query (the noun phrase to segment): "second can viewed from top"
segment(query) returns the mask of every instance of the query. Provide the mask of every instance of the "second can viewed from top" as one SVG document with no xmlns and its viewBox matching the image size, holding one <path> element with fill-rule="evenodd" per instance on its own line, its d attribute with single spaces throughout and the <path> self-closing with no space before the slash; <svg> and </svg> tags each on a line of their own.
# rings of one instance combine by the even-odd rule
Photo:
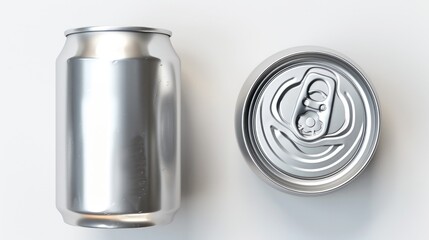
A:
<svg viewBox="0 0 429 240">
<path fill-rule="evenodd" d="M 251 75 L 243 87 L 238 100 L 236 122 L 238 139 L 244 154 L 253 170 L 265 180 L 279 189 L 298 193 L 313 194 L 327 192 L 338 188 L 349 182 L 363 170 L 373 156 L 378 140 L 380 123 L 378 103 L 373 90 L 363 73 L 346 58 L 330 50 L 310 47 L 312 48 L 298 48 L 281 52 L 264 61 Z"/>
</svg>

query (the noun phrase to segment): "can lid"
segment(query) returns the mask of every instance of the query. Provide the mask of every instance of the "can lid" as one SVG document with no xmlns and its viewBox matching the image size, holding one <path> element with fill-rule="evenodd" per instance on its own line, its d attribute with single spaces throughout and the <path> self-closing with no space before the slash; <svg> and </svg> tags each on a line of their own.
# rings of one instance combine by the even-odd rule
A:
<svg viewBox="0 0 429 240">
<path fill-rule="evenodd" d="M 327 192 L 339 188 L 353 179 L 367 166 L 375 151 L 378 142 L 380 129 L 380 113 L 377 99 L 373 89 L 361 70 L 347 58 L 331 50 L 314 47 L 300 47 L 281 52 L 265 60 L 250 76 L 241 90 L 237 106 L 237 135 L 243 151 L 250 165 L 264 180 L 283 190 L 311 194 Z"/>
<path fill-rule="evenodd" d="M 90 27 L 86 27 L 70 29 L 65 31 L 65 36 L 68 36 L 72 34 L 87 32 L 95 32 L 116 31 L 137 32 L 148 33 L 155 33 L 164 34 L 171 37 L 172 33 L 171 31 L 163 29 L 157 28 L 142 27 L 136 26 L 121 27 L 117 26 L 92 26 Z"/>
</svg>

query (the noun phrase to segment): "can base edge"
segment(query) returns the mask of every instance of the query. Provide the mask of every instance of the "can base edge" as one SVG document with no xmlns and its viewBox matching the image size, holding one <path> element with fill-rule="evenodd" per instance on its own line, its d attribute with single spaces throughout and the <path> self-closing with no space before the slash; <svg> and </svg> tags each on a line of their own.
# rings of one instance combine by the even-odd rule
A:
<svg viewBox="0 0 429 240">
<path fill-rule="evenodd" d="M 92 228 L 114 229 L 117 228 L 138 228 L 154 226 L 167 224 L 171 222 L 177 210 L 172 211 L 168 212 L 163 211 L 147 213 L 130 214 L 110 215 L 82 214 L 68 211 L 64 212 L 61 212 L 64 222 L 70 225 L 77 226 Z"/>
</svg>

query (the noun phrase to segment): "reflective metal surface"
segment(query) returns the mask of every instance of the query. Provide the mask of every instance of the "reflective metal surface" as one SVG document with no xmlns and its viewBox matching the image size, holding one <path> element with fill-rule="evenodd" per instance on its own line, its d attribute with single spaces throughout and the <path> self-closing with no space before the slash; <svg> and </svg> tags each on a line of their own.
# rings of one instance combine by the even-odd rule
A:
<svg viewBox="0 0 429 240">
<path fill-rule="evenodd" d="M 57 205 L 66 223 L 88 227 L 113 228 L 150 226 L 170 222 L 180 203 L 180 62 L 170 42 L 169 35 L 149 28 L 136 28 L 98 27 L 69 30 L 65 46 L 57 60 Z"/>
<path fill-rule="evenodd" d="M 330 50 L 312 47 L 290 49 L 279 53 L 265 61 L 252 73 L 242 89 L 237 104 L 236 126 L 238 139 L 243 152 L 253 170 L 266 181 L 279 189 L 298 193 L 311 194 L 328 192 L 346 184 L 361 172 L 373 156 L 378 140 L 380 128 L 380 116 L 378 104 L 373 90 L 363 73 L 345 57 Z"/>
</svg>

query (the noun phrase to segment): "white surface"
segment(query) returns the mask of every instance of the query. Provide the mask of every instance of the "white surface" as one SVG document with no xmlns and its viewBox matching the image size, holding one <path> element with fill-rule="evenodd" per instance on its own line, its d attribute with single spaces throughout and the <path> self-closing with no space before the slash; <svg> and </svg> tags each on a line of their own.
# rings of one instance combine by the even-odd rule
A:
<svg viewBox="0 0 429 240">
<path fill-rule="evenodd" d="M 93 1 L 81 0 L 67 1 L 42 0 L 38 1 L 3 1 L 0 10 L 1 39 L 0 44 L 0 192 L 0 239 L 60 239 L 64 240 L 163 239 L 429 239 L 429 160 L 428 155 L 429 109 L 428 105 L 429 73 L 429 2 L 411 0 L 400 3 L 390 1 L 261 1 L 257 4 L 250 4 L 246 1 L 216 1 L 211 3 L 200 1 Z M 182 60 L 183 82 L 183 188 L 182 206 L 173 223 L 165 226 L 130 230 L 101 230 L 72 227 L 64 224 L 54 205 L 54 174 L 55 158 L 54 119 L 55 95 L 54 62 L 64 43 L 63 30 L 87 25 L 140 25 L 166 28 L 173 31 L 172 41 Z M 236 144 L 233 121 L 236 98 L 243 82 L 256 65 L 275 52 L 298 45 L 318 45 L 334 49 L 350 57 L 366 71 L 377 91 L 382 111 L 382 138 L 376 157 L 367 170 L 353 183 L 334 193 L 319 197 L 298 197 L 276 191 L 257 178 L 246 165 Z"/>
</svg>

